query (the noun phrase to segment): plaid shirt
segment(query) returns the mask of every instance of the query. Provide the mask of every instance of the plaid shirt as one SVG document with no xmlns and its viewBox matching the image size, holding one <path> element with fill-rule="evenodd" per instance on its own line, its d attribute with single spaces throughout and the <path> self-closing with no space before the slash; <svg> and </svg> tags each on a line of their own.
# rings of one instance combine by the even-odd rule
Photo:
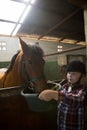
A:
<svg viewBox="0 0 87 130">
<path fill-rule="evenodd" d="M 59 91 L 58 107 L 58 113 L 57 118 L 58 130 L 84 130 L 84 118 L 85 112 L 84 107 L 85 97 L 87 93 L 87 92 L 86 88 L 81 85 L 71 86 L 67 83 L 66 84 L 62 86 L 62 87 Z"/>
</svg>

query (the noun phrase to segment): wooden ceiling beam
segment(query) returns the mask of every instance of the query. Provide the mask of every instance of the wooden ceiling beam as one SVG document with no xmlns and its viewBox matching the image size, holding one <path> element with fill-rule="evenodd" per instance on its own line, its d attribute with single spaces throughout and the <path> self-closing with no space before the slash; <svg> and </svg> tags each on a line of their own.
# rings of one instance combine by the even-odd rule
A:
<svg viewBox="0 0 87 130">
<path fill-rule="evenodd" d="M 38 40 L 40 40 L 40 39 L 48 34 L 57 28 L 61 25 L 68 20 L 73 16 L 78 13 L 81 9 L 82 8 L 79 8 L 77 9 L 71 13 L 62 20 L 55 25 L 51 28 L 44 34 L 39 37 Z"/>
<path fill-rule="evenodd" d="M 87 9 L 87 0 L 67 0 L 74 5 L 75 5 L 84 9 Z"/>
</svg>

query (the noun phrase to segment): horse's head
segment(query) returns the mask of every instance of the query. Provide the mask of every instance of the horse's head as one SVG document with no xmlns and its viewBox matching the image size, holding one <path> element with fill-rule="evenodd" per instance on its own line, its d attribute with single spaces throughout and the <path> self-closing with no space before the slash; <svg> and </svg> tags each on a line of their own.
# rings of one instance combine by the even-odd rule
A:
<svg viewBox="0 0 87 130">
<path fill-rule="evenodd" d="M 20 39 L 21 49 L 21 53 L 19 55 L 20 59 L 21 57 L 21 62 L 18 64 L 20 65 L 19 68 L 21 75 L 26 82 L 26 85 L 29 85 L 35 87 L 36 90 L 40 92 L 41 91 L 45 89 L 46 89 L 47 85 L 46 80 L 44 74 L 44 66 L 45 62 L 43 58 L 44 52 L 43 54 L 43 50 L 42 50 L 39 45 L 35 44 L 29 44 L 29 45 L 25 43 L 22 39 Z"/>
</svg>

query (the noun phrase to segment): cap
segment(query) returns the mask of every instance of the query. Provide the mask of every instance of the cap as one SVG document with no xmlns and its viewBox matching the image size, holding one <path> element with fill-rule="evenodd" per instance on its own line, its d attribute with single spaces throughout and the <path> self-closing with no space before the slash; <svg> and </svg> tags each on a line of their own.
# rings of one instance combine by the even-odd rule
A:
<svg viewBox="0 0 87 130">
<path fill-rule="evenodd" d="M 71 61 L 67 67 L 67 72 L 79 72 L 85 75 L 86 75 L 86 68 L 84 63 L 80 61 L 72 61 L 72 63 Z"/>
</svg>

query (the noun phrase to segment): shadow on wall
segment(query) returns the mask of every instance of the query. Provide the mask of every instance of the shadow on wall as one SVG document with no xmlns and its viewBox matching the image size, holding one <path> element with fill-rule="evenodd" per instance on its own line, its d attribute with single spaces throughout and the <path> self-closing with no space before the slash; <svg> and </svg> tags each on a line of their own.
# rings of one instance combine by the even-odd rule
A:
<svg viewBox="0 0 87 130">
<path fill-rule="evenodd" d="M 59 71 L 58 67 L 59 69 L 57 61 L 49 61 L 51 62 L 46 62 L 45 64 L 45 68 L 44 72 L 45 70 L 45 75 L 47 80 L 56 80 L 60 79 L 60 77 Z"/>
</svg>

